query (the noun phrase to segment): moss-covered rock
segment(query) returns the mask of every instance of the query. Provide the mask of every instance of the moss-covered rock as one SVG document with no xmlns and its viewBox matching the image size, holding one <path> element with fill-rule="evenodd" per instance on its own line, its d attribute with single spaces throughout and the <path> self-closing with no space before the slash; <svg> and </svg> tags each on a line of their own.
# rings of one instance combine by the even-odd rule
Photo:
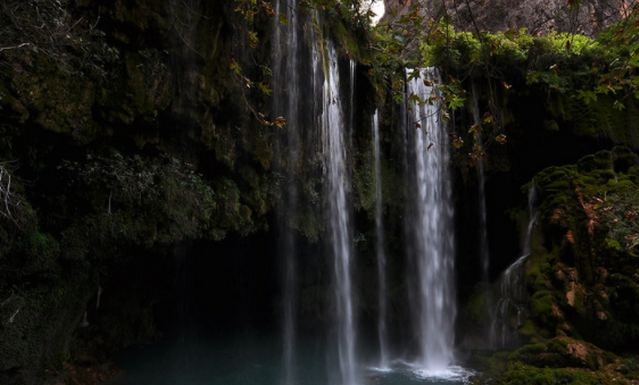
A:
<svg viewBox="0 0 639 385">
<path fill-rule="evenodd" d="M 527 263 L 526 279 L 530 294 L 531 315 L 538 333 L 543 336 L 566 335 L 581 338 L 606 348 L 623 350 L 636 342 L 636 309 L 629 303 L 636 300 L 638 293 L 635 281 L 638 267 L 634 239 L 639 230 L 633 216 L 638 208 L 636 177 L 637 156 L 626 148 L 616 148 L 611 151 L 603 151 L 583 158 L 576 165 L 550 168 L 537 175 L 534 179 L 540 195 L 541 231 L 546 242 L 533 252 Z M 527 332 L 529 339 L 535 337 Z"/>
<path fill-rule="evenodd" d="M 556 385 L 563 384 L 595 384 L 599 385 L 610 384 L 633 384 L 638 373 L 633 365 L 634 359 L 621 358 L 584 341 L 567 337 L 557 337 L 526 345 L 510 353 L 504 352 L 477 358 L 478 366 L 484 371 L 473 380 L 477 384 L 510 384 L 514 385 L 527 384 L 535 385 L 542 384 Z"/>
</svg>

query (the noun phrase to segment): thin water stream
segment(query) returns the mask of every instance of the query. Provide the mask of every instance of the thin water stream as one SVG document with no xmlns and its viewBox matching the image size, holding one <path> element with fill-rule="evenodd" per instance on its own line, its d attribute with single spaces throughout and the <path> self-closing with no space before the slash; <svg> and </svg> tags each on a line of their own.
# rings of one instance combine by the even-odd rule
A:
<svg viewBox="0 0 639 385">
<path fill-rule="evenodd" d="M 471 88 L 471 107 L 473 119 L 473 123 L 476 127 L 475 143 L 479 148 L 482 153 L 477 162 L 478 192 L 479 222 L 479 247 L 481 274 L 481 279 L 484 283 L 489 281 L 490 255 L 488 237 L 488 224 L 486 198 L 486 188 L 485 165 L 484 148 L 481 129 L 482 123 L 479 106 L 479 98 L 476 86 L 473 82 Z"/>
<path fill-rule="evenodd" d="M 334 293 L 336 300 L 337 345 L 340 370 L 340 385 L 359 385 L 356 365 L 355 348 L 356 339 L 352 276 L 353 253 L 352 246 L 353 232 L 351 227 L 352 223 L 350 216 L 349 201 L 350 183 L 346 160 L 347 160 L 344 115 L 342 102 L 337 54 L 331 42 L 326 42 L 326 50 L 324 56 L 326 72 L 324 77 L 321 124 L 322 130 L 326 172 L 328 182 L 327 197 L 330 241 L 334 267 Z"/>
<path fill-rule="evenodd" d="M 387 326 L 387 316 L 388 300 L 386 270 L 387 268 L 383 216 L 383 203 L 382 182 L 381 161 L 380 144 L 379 121 L 379 113 L 376 109 L 372 119 L 373 154 L 374 162 L 375 190 L 375 223 L 376 245 L 377 268 L 378 278 L 378 321 L 379 359 L 378 367 L 382 370 L 387 370 L 389 367 L 389 360 Z"/>
<path fill-rule="evenodd" d="M 524 279 L 525 269 L 525 263 L 532 251 L 532 240 L 537 219 L 536 204 L 536 190 L 533 184 L 528 191 L 528 211 L 529 217 L 522 245 L 521 256 L 503 272 L 498 282 L 498 296 L 490 332 L 490 344 L 492 348 L 506 348 L 515 346 L 518 342 L 518 328 L 521 326 L 526 305 L 526 288 Z"/>
</svg>

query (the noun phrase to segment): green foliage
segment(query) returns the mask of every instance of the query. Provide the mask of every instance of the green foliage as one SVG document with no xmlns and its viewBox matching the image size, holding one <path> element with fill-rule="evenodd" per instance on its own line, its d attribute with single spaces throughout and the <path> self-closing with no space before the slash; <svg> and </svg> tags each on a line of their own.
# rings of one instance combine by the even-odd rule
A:
<svg viewBox="0 0 639 385">
<path fill-rule="evenodd" d="M 405 68 L 422 68 L 418 52 L 419 42 L 424 39 L 427 33 L 426 21 L 420 14 L 419 7 L 415 6 L 407 13 L 400 16 L 393 22 L 384 21 L 375 27 L 372 34 L 371 59 L 372 68 L 370 73 L 373 84 L 378 87 L 377 94 L 382 96 L 388 86 L 390 89 L 390 95 L 395 102 L 401 103 L 404 93 Z"/>
<path fill-rule="evenodd" d="M 444 19 L 427 23 L 409 15 L 399 21 L 393 33 L 381 35 L 384 43 L 380 60 L 389 59 L 391 63 L 401 60 L 396 66 L 438 66 L 443 72 L 446 85 L 462 83 L 464 87 L 455 86 L 445 95 L 449 108 L 454 109 L 462 106 L 470 82 L 479 83 L 486 91 L 492 114 L 498 119 L 509 98 L 538 93 L 556 123 L 549 127 L 559 127 L 556 122 L 571 122 L 577 135 L 605 136 L 617 143 L 639 146 L 629 131 L 637 128 L 633 124 L 639 100 L 639 81 L 638 72 L 639 54 L 637 10 L 632 15 L 596 39 L 577 34 L 553 32 L 542 36 L 532 36 L 525 30 L 497 32 L 478 32 L 457 31 Z M 496 119 L 493 126 L 483 136 L 484 143 L 504 133 L 504 121 Z M 419 44 L 405 44 L 416 39 Z M 419 51 L 419 59 L 415 58 L 415 51 Z"/>
<path fill-rule="evenodd" d="M 362 0 L 303 0 L 302 5 L 312 9 L 316 9 L 329 14 L 329 18 L 336 17 L 346 23 L 351 32 L 364 30 L 368 30 L 370 28 L 371 20 L 373 16 L 369 9 L 364 6 Z"/>
<path fill-rule="evenodd" d="M 579 85 L 587 86 L 597 93 L 606 93 L 604 89 L 596 88 L 597 84 L 592 82 L 593 78 L 602 78 L 610 73 L 607 64 L 616 59 L 610 51 L 610 42 L 595 40 L 582 35 L 563 33 L 552 33 L 542 36 L 532 36 L 525 30 L 475 34 L 464 31 L 456 31 L 448 23 L 435 23 L 432 28 L 429 35 L 421 42 L 422 64 L 427 65 L 439 66 L 462 77 L 481 71 L 487 77 L 505 81 L 514 71 L 528 80 L 528 84 L 544 83 L 549 86 L 555 86 L 557 82 L 575 82 Z"/>
<path fill-rule="evenodd" d="M 166 244 L 185 239 L 205 238 L 222 239 L 228 230 L 245 234 L 255 230 L 254 213 L 241 198 L 239 189 L 235 182 L 227 178 L 220 178 L 209 182 L 194 170 L 193 166 L 175 158 L 146 159 L 138 156 L 126 157 L 114 152 L 110 157 L 90 157 L 85 163 L 66 162 L 63 169 L 70 173 L 72 187 L 85 191 L 88 205 L 96 212 L 65 233 L 66 253 L 76 249 L 76 257 L 81 257 L 90 245 L 85 243 L 87 239 L 81 235 L 88 227 L 104 242 L 111 244 L 113 239 L 127 240 L 139 244 L 151 246 L 157 243 Z M 258 208 L 264 198 L 247 196 Z M 257 209 L 264 213 L 265 209 Z M 246 178 L 251 179 L 247 173 Z"/>
</svg>

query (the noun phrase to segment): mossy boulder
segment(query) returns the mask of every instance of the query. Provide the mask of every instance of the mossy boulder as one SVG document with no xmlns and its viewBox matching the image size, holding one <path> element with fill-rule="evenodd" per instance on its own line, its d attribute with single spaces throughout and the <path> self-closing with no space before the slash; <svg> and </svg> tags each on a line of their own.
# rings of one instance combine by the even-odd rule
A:
<svg viewBox="0 0 639 385">
<path fill-rule="evenodd" d="M 638 222 L 634 219 L 639 208 L 637 177 L 638 156 L 627 148 L 617 147 L 610 151 L 604 151 L 584 157 L 575 165 L 550 168 L 537 175 L 534 179 L 540 195 L 541 231 L 545 240 L 543 247 L 535 251 L 528 262 L 526 276 L 531 296 L 531 314 L 538 327 L 550 335 L 567 335 L 586 340 L 607 348 L 622 349 L 636 342 L 637 308 L 629 303 L 639 300 L 636 282 L 639 263 L 636 257 L 637 245 L 634 240 L 639 234 Z"/>
<path fill-rule="evenodd" d="M 512 352 L 501 352 L 490 356 L 476 357 L 477 365 L 482 371 L 474 380 L 473 384 L 494 384 L 529 385 L 590 384 L 596 385 L 621 384 L 634 384 L 639 373 L 636 369 L 634 358 L 621 358 L 584 341 L 567 337 L 557 337 L 526 345 Z"/>
</svg>

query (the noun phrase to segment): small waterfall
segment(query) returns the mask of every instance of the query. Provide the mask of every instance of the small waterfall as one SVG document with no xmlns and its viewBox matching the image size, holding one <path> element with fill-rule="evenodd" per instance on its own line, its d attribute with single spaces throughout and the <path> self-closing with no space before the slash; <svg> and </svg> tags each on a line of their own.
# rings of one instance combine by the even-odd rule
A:
<svg viewBox="0 0 639 385">
<path fill-rule="evenodd" d="M 295 168 L 298 163 L 301 144 L 298 130 L 301 125 L 299 100 L 300 96 L 298 27 L 297 0 L 280 0 L 275 3 L 275 20 L 273 44 L 273 87 L 275 91 L 273 110 L 276 115 L 286 117 L 286 136 L 282 141 L 280 151 L 285 175 L 288 180 L 282 193 L 283 198 L 279 205 L 280 229 L 280 250 L 283 265 L 282 280 L 283 314 L 282 326 L 283 350 L 283 385 L 292 385 L 296 384 L 295 368 L 297 284 L 296 258 L 297 248 L 292 222 L 298 207 L 298 194 Z M 280 23 L 281 17 L 286 17 L 287 23 Z"/>
<path fill-rule="evenodd" d="M 348 175 L 346 159 L 345 130 L 337 54 L 333 44 L 329 41 L 325 41 L 324 54 L 325 61 L 324 65 L 325 69 L 323 91 L 323 108 L 321 119 L 326 170 L 328 182 L 327 198 L 330 241 L 334 260 L 334 286 L 337 309 L 337 343 L 339 359 L 341 385 L 357 385 L 355 349 L 355 327 L 353 303 L 353 292 L 351 279 L 352 271 L 352 247 L 351 243 L 353 235 L 351 224 L 350 212 L 348 203 L 350 182 Z"/>
<path fill-rule="evenodd" d="M 481 157 L 477 163 L 478 187 L 479 226 L 479 244 L 481 275 L 482 282 L 488 282 L 489 278 L 490 259 L 487 226 L 487 213 L 485 187 L 485 160 L 483 154 L 483 145 L 481 127 L 481 121 L 478 98 L 475 84 L 473 83 L 471 87 L 471 92 L 472 102 L 471 106 L 473 118 L 473 124 L 480 128 L 475 135 L 476 144 L 482 153 Z"/>
<path fill-rule="evenodd" d="M 376 198 L 375 213 L 376 248 L 378 279 L 378 332 L 379 348 L 380 354 L 378 367 L 383 370 L 388 369 L 389 363 L 387 348 L 387 314 L 386 263 L 385 244 L 383 220 L 383 206 L 382 183 L 379 127 L 379 115 L 377 109 L 373 115 L 372 124 L 375 185 L 375 200 Z"/>
<path fill-rule="evenodd" d="M 412 204 L 409 209 L 409 219 L 410 247 L 416 268 L 417 295 L 412 296 L 413 308 L 417 310 L 416 320 L 419 354 L 418 363 L 427 376 L 446 372 L 453 361 L 454 329 L 456 310 L 454 287 L 454 234 L 452 225 L 453 215 L 451 180 L 449 169 L 449 143 L 445 125 L 440 119 L 441 97 L 433 85 L 440 82 L 439 73 L 433 68 L 420 70 L 420 76 L 415 77 L 411 70 L 406 71 L 410 80 L 407 85 L 408 100 L 419 98 L 418 102 L 410 105 L 410 114 L 406 128 L 409 146 L 410 187 Z"/>
<path fill-rule="evenodd" d="M 523 242 L 521 256 L 504 271 L 498 282 L 499 298 L 496 305 L 490 336 L 490 345 L 494 348 L 508 348 L 516 345 L 518 341 L 518 328 L 521 326 L 526 299 L 525 272 L 525 262 L 527 258 L 531 253 L 532 245 L 532 237 L 537 218 L 535 206 L 536 196 L 536 190 L 534 184 L 529 188 L 528 199 L 528 204 L 529 220 Z"/>
</svg>

